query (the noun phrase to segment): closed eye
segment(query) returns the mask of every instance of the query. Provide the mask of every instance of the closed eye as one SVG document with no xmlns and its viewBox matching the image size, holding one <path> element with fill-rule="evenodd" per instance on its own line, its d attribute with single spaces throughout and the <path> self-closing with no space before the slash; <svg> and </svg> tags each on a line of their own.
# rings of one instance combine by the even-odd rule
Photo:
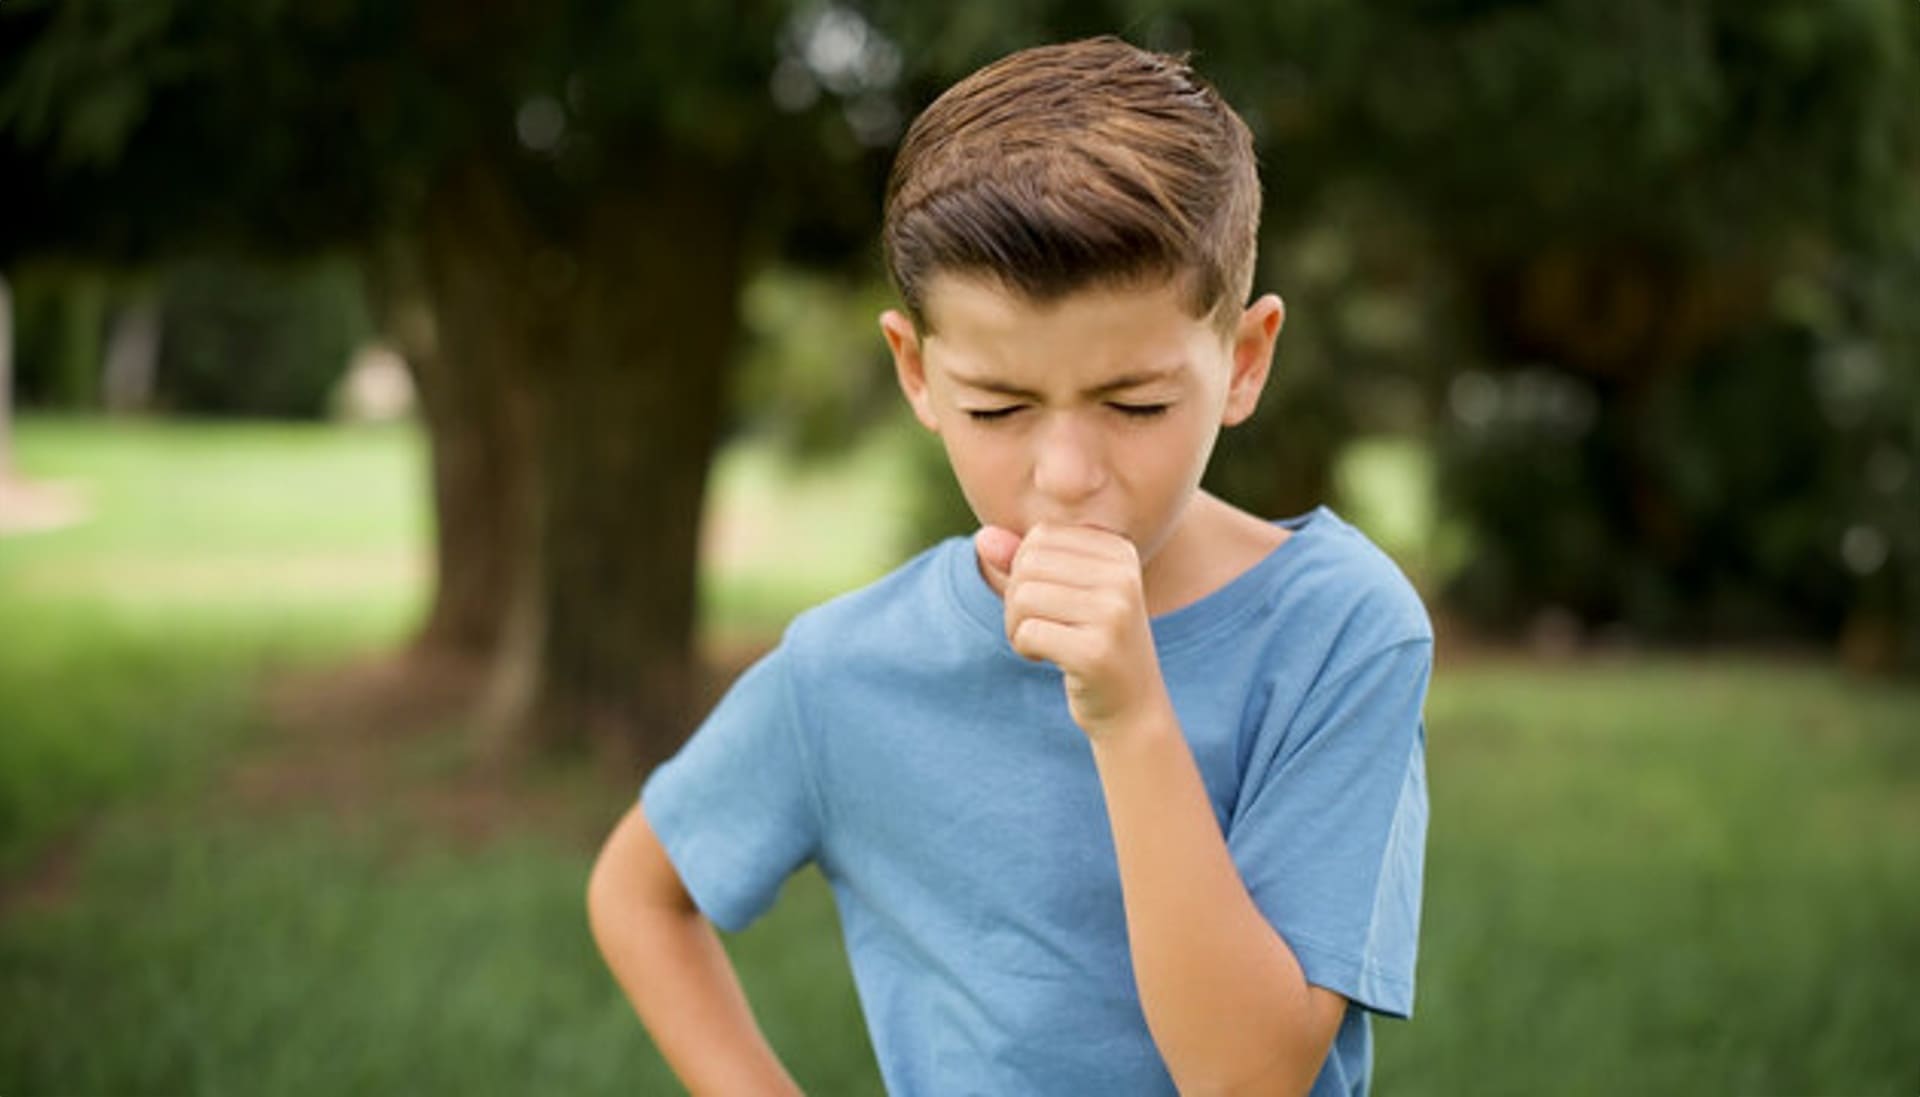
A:
<svg viewBox="0 0 1920 1097">
<path fill-rule="evenodd" d="M 1022 405 L 1012 405 L 1006 407 L 990 409 L 968 409 L 967 414 L 976 421 L 996 421 L 1005 419 L 1021 409 Z"/>
<path fill-rule="evenodd" d="M 1141 419 L 1150 418 L 1163 414 L 1169 409 L 1170 405 L 1166 404 L 1134 404 L 1112 403 L 1109 406 L 1127 416 Z"/>
</svg>

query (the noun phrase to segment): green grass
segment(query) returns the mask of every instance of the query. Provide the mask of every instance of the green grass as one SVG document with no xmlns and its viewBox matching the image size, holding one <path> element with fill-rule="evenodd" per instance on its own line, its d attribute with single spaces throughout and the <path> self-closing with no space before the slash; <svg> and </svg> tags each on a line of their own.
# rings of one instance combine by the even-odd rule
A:
<svg viewBox="0 0 1920 1097">
<path fill-rule="evenodd" d="M 165 834 L 136 819 L 101 833 L 68 905 L 10 919 L 0 943 L 0 1093 L 417 1093 L 478 1094 L 671 1092 L 670 1078 L 599 961 L 586 930 L 582 898 L 587 852 L 537 837 L 504 839 L 477 851 L 430 845 L 396 855 L 390 823 L 364 827 L 321 815 L 303 815 L 264 826 L 227 819 Z M 870 1088 L 874 1068 L 857 1038 L 859 1019 L 837 945 L 831 905 L 817 876 L 797 879 L 780 913 L 731 943 L 776 1044 L 813 1093 L 857 1093 Z"/>
<path fill-rule="evenodd" d="M 395 639 L 417 609 L 423 528 L 418 440 L 406 430 L 336 431 L 294 426 L 127 424 L 30 419 L 18 424 L 16 460 L 24 476 L 62 486 L 86 502 L 87 520 L 56 530 L 0 538 L 0 872 L 15 867 L 47 838 L 126 790 L 199 779 L 209 759 L 243 730 L 247 686 L 259 672 L 316 661 Z"/>
<path fill-rule="evenodd" d="M 404 635 L 419 606 L 419 442 L 410 432 L 26 421 L 19 455 L 29 474 L 86 488 L 95 517 L 70 529 L 0 541 L 0 887 L 0 1093 L 673 1093 L 667 1074 L 591 949 L 580 894 L 596 837 L 632 797 L 632 783 L 570 764 L 520 776 L 525 802 L 491 839 L 423 823 L 428 786 L 460 775 L 472 752 L 457 736 L 409 745 L 358 800 L 293 793 L 268 806 L 236 797 L 230 767 L 285 755 L 261 719 L 261 676 L 378 649 Z M 1912 1094 L 1920 1089 L 1913 1021 L 1920 1003 L 1920 689 L 1856 681 L 1821 665 L 1649 657 L 1605 663 L 1442 662 L 1428 712 L 1433 812 L 1417 1019 L 1377 1024 L 1379 1093 L 1815 1092 Z M 904 488 L 884 475 L 884 450 L 796 478 L 751 449 L 729 455 L 716 478 L 723 505 L 752 511 L 706 596 L 713 629 L 752 632 L 886 564 L 883 534 Z M 796 879 L 770 917 L 729 944 L 772 1040 L 812 1093 L 878 1092 L 824 884 L 811 872 Z M 832 529 L 873 548 L 847 553 L 794 549 L 813 573 L 781 573 L 772 554 Z M 1399 454 L 1364 472 L 1388 498 Z"/>
<path fill-rule="evenodd" d="M 351 814 L 319 802 L 268 815 L 226 802 L 225 764 L 273 750 L 261 727 L 256 688 L 268 676 L 392 645 L 420 611 L 424 487 L 420 439 L 410 431 L 225 424 L 115 424 L 30 418 L 18 425 L 17 460 L 25 476 L 78 491 L 92 511 L 80 525 L 0 540 L 0 892 L 0 1017 L 0 1093 L 661 1092 L 667 1075 L 591 948 L 581 898 L 593 841 L 543 827 L 479 849 L 418 829 L 402 787 L 392 803 L 356 804 Z M 856 1093 L 876 1088 L 857 1013 L 824 883 L 811 874 L 795 880 L 778 914 L 731 942 L 776 1044 L 815 1091 Z M 752 450 L 727 454 L 716 474 L 717 493 L 754 509 L 787 495 L 811 510 L 758 516 L 708 594 L 715 630 L 740 634 L 777 627 L 793 612 L 886 564 L 846 553 L 809 575 L 778 576 L 768 564 L 799 523 L 836 507 L 834 472 L 787 475 Z M 588 826 L 610 825 L 634 789 L 578 770 L 558 775 Z M 885 521 L 888 483 L 869 479 L 850 489 L 873 521 Z M 428 777 L 462 761 L 459 745 L 404 762 Z"/>
<path fill-rule="evenodd" d="M 241 423 L 121 423 L 27 417 L 17 428 L 17 462 L 24 476 L 62 488 L 85 501 L 87 520 L 55 530 L 0 538 L 0 872 L 16 866 L 44 841 L 123 789 L 199 777 L 206 759 L 244 730 L 246 689 L 259 674 L 397 642 L 421 612 L 428 528 L 423 442 L 412 429 Z M 703 585 L 702 604 L 710 632 L 729 637 L 773 635 L 799 609 L 884 573 L 902 486 L 887 473 L 887 440 L 816 468 L 789 471 L 771 451 L 746 445 L 724 452 L 714 472 L 715 495 L 729 500 L 712 522 L 719 568 Z"/>
<path fill-rule="evenodd" d="M 1820 667 L 1676 659 L 1548 668 L 1492 665 L 1441 671 L 1428 708 L 1433 811 L 1418 1020 L 1380 1026 L 1382 1091 L 1450 1093 L 1916 1093 L 1920 1086 L 1913 1022 L 1920 1000 L 1920 690 L 1857 681 Z"/>
</svg>

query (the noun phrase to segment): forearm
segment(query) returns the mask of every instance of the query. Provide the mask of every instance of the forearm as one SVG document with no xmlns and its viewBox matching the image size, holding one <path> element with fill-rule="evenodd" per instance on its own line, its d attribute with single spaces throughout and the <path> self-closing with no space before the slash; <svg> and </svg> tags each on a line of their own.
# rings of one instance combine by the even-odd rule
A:
<svg viewBox="0 0 1920 1097">
<path fill-rule="evenodd" d="M 1255 907 L 1233 863 L 1190 751 L 1170 710 L 1130 733 L 1096 739 L 1093 750 L 1104 790 L 1119 867 L 1135 977 L 1149 1029 L 1183 1093 L 1305 1091 L 1316 1075 L 1326 1050 L 1313 1039 L 1312 1011 L 1331 1007 L 1310 991 L 1296 956 Z"/>
<path fill-rule="evenodd" d="M 1175 1082 L 1187 1093 L 1305 1093 L 1319 1072 L 1347 1003 L 1338 993 L 1309 985 L 1295 955 L 1254 904 L 1229 854 L 1205 788 L 1161 681 L 1138 554 L 1129 540 L 1106 529 L 1036 524 L 1023 537 L 987 529 L 975 541 L 985 576 L 1004 597 L 1008 643 L 1026 658 L 1049 661 L 1061 669 L 1069 711 L 1092 745 L 1116 850 L 1136 985 L 1151 1034 Z"/>
<path fill-rule="evenodd" d="M 756 1022 L 736 974 L 714 927 L 689 903 L 684 906 L 661 902 L 629 858 L 623 860 L 611 846 L 594 870 L 588 893 L 589 918 L 594 937 L 615 977 L 666 1060 L 689 1091 L 696 1095 L 796 1094 L 801 1092 L 772 1050 Z"/>
</svg>

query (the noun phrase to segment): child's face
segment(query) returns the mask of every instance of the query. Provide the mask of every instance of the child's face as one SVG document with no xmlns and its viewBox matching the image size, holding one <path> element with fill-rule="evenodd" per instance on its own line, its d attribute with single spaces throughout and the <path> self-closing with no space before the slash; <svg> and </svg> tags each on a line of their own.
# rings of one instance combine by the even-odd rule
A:
<svg viewBox="0 0 1920 1097">
<path fill-rule="evenodd" d="M 1283 314 L 1279 299 L 1268 294 L 1247 308 L 1226 338 L 1209 319 L 1190 316 L 1176 280 L 1155 287 L 1091 288 L 1039 306 L 986 280 L 940 274 L 931 283 L 924 299 L 930 332 L 920 340 L 906 316 L 892 310 L 880 317 L 903 390 L 920 422 L 940 435 L 962 491 L 979 521 L 1021 533 L 1040 522 L 1097 526 L 1130 538 L 1144 564 L 1174 532 L 1198 486 L 1219 429 L 1250 416 L 1263 386 Z"/>
</svg>

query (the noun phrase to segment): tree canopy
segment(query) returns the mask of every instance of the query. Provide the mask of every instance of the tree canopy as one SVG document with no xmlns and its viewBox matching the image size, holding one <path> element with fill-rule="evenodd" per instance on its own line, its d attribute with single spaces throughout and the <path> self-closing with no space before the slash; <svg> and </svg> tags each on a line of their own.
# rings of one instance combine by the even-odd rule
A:
<svg viewBox="0 0 1920 1097">
<path fill-rule="evenodd" d="M 1295 304 L 1275 392 L 1257 427 L 1224 447 L 1215 477 L 1260 510 L 1293 510 L 1326 494 L 1334 450 L 1357 432 L 1428 430 L 1446 455 L 1448 501 L 1482 546 L 1452 589 L 1491 622 L 1557 605 L 1597 624 L 1624 619 L 1658 633 L 1718 599 L 1777 601 L 1785 623 L 1835 632 L 1864 597 L 1897 632 L 1920 618 L 1920 534 L 1909 466 L 1920 454 L 1912 410 L 1915 346 L 1903 310 L 1920 244 L 1920 10 L 1908 1 L 1613 0 L 1189 3 L 619 2 L 453 4 L 443 0 L 16 0 L 0 12 L 0 266 L 58 254 L 124 264 L 213 248 L 283 254 L 345 249 L 360 258 L 381 322 L 409 348 L 434 440 L 441 591 L 427 637 L 496 661 L 506 725 L 570 741 L 599 726 L 657 756 L 684 726 L 697 516 L 740 328 L 741 285 L 772 258 L 873 277 L 880 182 L 898 130 L 940 88 L 988 59 L 1036 42 L 1107 31 L 1193 56 L 1256 130 L 1267 195 L 1262 278 Z M 1816 478 L 1758 477 L 1734 426 L 1793 414 L 1872 373 L 1878 401 L 1867 419 L 1804 422 L 1796 454 L 1847 454 Z M 1727 596 L 1692 578 L 1731 551 L 1746 578 Z M 1840 500 L 1866 461 L 1889 490 Z"/>
</svg>

